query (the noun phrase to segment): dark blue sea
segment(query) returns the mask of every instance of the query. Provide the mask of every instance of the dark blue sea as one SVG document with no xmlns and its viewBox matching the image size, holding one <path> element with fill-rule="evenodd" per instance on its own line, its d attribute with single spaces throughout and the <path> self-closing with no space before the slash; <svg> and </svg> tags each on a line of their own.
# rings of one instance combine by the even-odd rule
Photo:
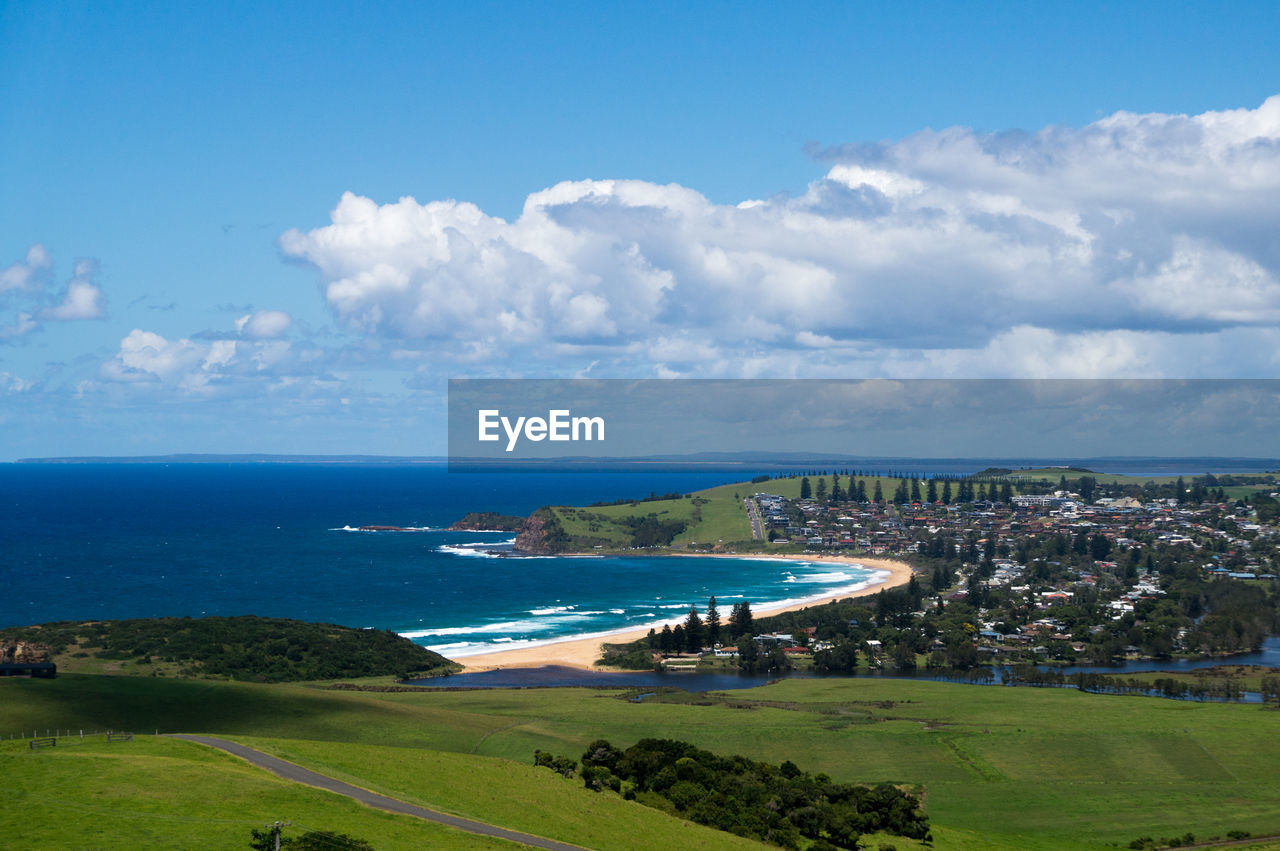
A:
<svg viewBox="0 0 1280 851">
<path fill-rule="evenodd" d="M 524 515 L 546 504 L 579 504 L 702 488 L 751 476 L 743 471 L 671 470 L 613 473 L 456 474 L 439 465 L 225 464 L 108 464 L 0 464 L 0 627 L 61 620 L 253 614 L 389 629 L 453 656 L 679 620 L 714 594 L 724 610 L 747 598 L 755 608 L 860 585 L 872 571 L 776 561 L 691 558 L 521 558 L 493 556 L 514 538 L 510 533 L 449 532 L 443 529 L 470 510 Z M 413 528 L 406 532 L 355 532 L 362 524 Z"/>
</svg>

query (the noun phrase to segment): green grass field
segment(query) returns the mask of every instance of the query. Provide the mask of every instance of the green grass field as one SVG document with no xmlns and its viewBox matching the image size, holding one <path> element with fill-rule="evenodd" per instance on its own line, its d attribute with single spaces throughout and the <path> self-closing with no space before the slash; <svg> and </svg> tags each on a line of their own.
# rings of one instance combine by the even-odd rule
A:
<svg viewBox="0 0 1280 851">
<path fill-rule="evenodd" d="M 389 693 L 327 691 L 296 685 L 259 685 L 85 675 L 0 683 L 0 733 L 82 727 L 215 733 L 244 740 L 364 787 L 512 828 L 545 834 L 557 824 L 555 838 L 602 848 L 632 848 L 643 831 L 686 831 L 692 828 L 634 822 L 660 813 L 580 789 L 580 784 L 529 766 L 535 748 L 578 758 L 589 741 L 602 737 L 624 747 L 645 736 L 679 737 L 709 749 L 778 763 L 789 758 L 802 768 L 852 782 L 887 781 L 922 786 L 938 848 L 1121 848 L 1138 836 L 1222 836 L 1235 829 L 1266 837 L 1280 832 L 1280 713 L 1256 707 L 1089 694 L 1063 689 L 1021 689 L 896 680 L 794 679 L 755 689 L 667 701 L 660 697 L 632 704 L 613 691 L 578 689 Z M 3 755 L 13 761 L 11 789 L 38 802 L 67 787 L 66 806 L 96 805 L 97 761 L 127 752 L 84 748 L 86 762 L 71 762 L 75 751 L 27 752 L 23 742 L 5 743 Z M 170 782 L 149 786 L 157 770 L 117 760 L 113 782 L 130 789 L 149 812 L 212 814 L 189 808 Z M 188 752 L 192 745 L 167 742 L 148 744 L 140 737 L 133 752 L 149 758 Z M 49 846 L 66 847 L 79 817 L 50 826 Z M 368 829 L 350 822 L 327 827 L 320 827 L 374 839 Z M 17 817 L 4 808 L 4 830 Z M 290 817 L 279 811 L 261 819 Z M 85 810 L 85 831 L 94 810 Z"/>
<path fill-rule="evenodd" d="M 142 735 L 132 742 L 107 743 L 101 738 L 31 752 L 24 741 L 0 742 L 0 771 L 7 793 L 5 806 L 0 807 L 0 846 L 17 849 L 53 848 L 138 849 L 247 848 L 251 830 L 277 820 L 294 822 L 286 836 L 317 830 L 368 839 L 379 849 L 515 849 L 521 845 L 480 837 L 414 818 L 372 810 L 346 798 L 278 779 L 232 756 L 197 744 Z"/>
<path fill-rule="evenodd" d="M 625 549 L 631 545 L 631 530 L 624 524 L 629 517 L 651 515 L 662 521 L 676 520 L 687 524 L 687 528 L 675 538 L 672 545 L 681 546 L 696 542 L 700 544 L 728 544 L 751 540 L 751 530 L 746 510 L 741 498 L 734 499 L 734 490 L 740 490 L 744 498 L 749 491 L 742 485 L 732 485 L 696 492 L 691 499 L 659 500 L 618 505 L 574 508 L 558 506 L 554 509 L 567 533 L 577 539 L 590 541 L 607 549 Z"/>
<path fill-rule="evenodd" d="M 249 738 L 241 739 L 247 744 L 320 772 L 398 799 L 591 848 L 612 848 L 627 851 L 650 851 L 655 848 L 710 847 L 729 849 L 760 849 L 762 844 L 695 825 L 623 799 L 618 795 L 589 791 L 578 778 L 565 778 L 545 768 L 534 767 L 529 759 L 519 761 L 427 750 L 351 744 L 337 749 L 327 742 Z"/>
</svg>

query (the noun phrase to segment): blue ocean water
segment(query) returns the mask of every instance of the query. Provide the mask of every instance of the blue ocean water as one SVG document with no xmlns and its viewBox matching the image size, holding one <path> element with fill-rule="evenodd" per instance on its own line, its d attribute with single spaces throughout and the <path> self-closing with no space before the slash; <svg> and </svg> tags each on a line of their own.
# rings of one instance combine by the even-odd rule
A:
<svg viewBox="0 0 1280 851">
<path fill-rule="evenodd" d="M 210 464 L 9 464 L 0 468 L 0 627 L 60 620 L 256 614 L 393 630 L 454 656 L 679 619 L 715 594 L 725 614 L 735 601 L 749 599 L 755 608 L 864 583 L 871 571 L 754 559 L 664 558 L 504 558 L 487 555 L 482 547 L 511 541 L 511 534 L 451 532 L 442 529 L 471 509 L 524 515 L 545 504 L 577 504 L 701 488 L 750 477 L 740 469 L 594 473 L 450 474 L 442 465 Z M 351 532 L 360 525 L 415 527 L 413 532 Z"/>
</svg>

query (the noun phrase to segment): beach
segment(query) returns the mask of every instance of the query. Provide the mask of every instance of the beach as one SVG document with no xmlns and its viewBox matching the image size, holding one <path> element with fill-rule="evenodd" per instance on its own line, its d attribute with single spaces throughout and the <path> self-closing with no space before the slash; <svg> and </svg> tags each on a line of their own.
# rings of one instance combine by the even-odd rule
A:
<svg viewBox="0 0 1280 851">
<path fill-rule="evenodd" d="M 551 642 L 531 647 L 474 654 L 453 660 L 463 665 L 467 673 L 507 668 L 529 668 L 554 665 L 593 670 L 593 664 L 601 655 L 601 646 L 605 643 L 625 643 L 643 639 L 651 628 L 647 626 L 640 629 L 620 631 L 602 635 Z M 785 554 L 765 556 L 742 554 L 700 554 L 696 557 L 719 558 L 762 558 L 854 565 L 889 574 L 883 581 L 855 590 L 840 590 L 779 605 L 752 605 L 752 614 L 757 617 L 793 611 L 842 599 L 867 595 L 906 584 L 911 579 L 912 569 L 906 562 L 883 558 L 824 555 Z"/>
</svg>

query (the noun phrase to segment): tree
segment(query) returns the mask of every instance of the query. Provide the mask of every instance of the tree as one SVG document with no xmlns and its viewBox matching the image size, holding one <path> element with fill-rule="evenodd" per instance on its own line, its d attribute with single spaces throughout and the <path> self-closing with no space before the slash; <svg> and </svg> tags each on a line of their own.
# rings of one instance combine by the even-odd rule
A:
<svg viewBox="0 0 1280 851">
<path fill-rule="evenodd" d="M 731 612 L 729 624 L 731 637 L 746 635 L 750 636 L 753 631 L 753 616 L 748 602 L 744 600 L 734 605 Z"/>
<path fill-rule="evenodd" d="M 675 648 L 675 643 L 673 633 L 670 624 L 665 624 L 658 638 L 658 648 L 663 654 L 674 652 Z"/>
<path fill-rule="evenodd" d="M 881 504 L 884 500 L 882 486 L 878 477 L 875 482 L 873 500 L 877 504 Z"/>
<path fill-rule="evenodd" d="M 952 493 L 951 482 L 949 479 L 944 481 L 941 500 L 946 505 L 950 505 L 952 501 Z"/>
<path fill-rule="evenodd" d="M 714 648 L 720 640 L 721 624 L 716 599 L 713 595 L 709 601 L 705 623 L 708 645 Z"/>
<path fill-rule="evenodd" d="M 800 499 L 809 499 L 812 495 L 812 490 L 809 478 L 805 476 L 801 478 L 800 491 Z"/>
<path fill-rule="evenodd" d="M 926 501 L 931 504 L 938 502 L 938 492 L 936 482 L 932 477 L 927 481 Z"/>
<path fill-rule="evenodd" d="M 818 477 L 815 496 L 817 501 L 824 502 L 827 496 L 827 486 L 825 477 Z"/>
<path fill-rule="evenodd" d="M 757 667 L 759 656 L 758 648 L 753 638 L 749 635 L 743 635 L 740 639 L 737 646 L 739 657 L 739 666 L 741 670 L 749 673 L 755 671 Z"/>
<path fill-rule="evenodd" d="M 1087 530 L 1081 529 L 1074 538 L 1072 548 L 1075 553 L 1082 555 L 1088 552 L 1089 544 Z"/>
<path fill-rule="evenodd" d="M 704 626 L 696 608 L 692 606 L 684 625 L 685 643 L 688 652 L 697 653 L 701 651 L 703 646 Z"/>
<path fill-rule="evenodd" d="M 1096 487 L 1096 480 L 1092 477 L 1084 476 L 1079 479 L 1079 490 L 1082 500 L 1087 503 L 1091 503 Z"/>
<path fill-rule="evenodd" d="M 838 473 L 833 473 L 832 478 L 832 487 L 830 496 L 832 502 L 839 502 L 844 500 L 845 496 L 844 492 L 841 488 L 840 483 L 840 478 Z"/>
<path fill-rule="evenodd" d="M 919 484 L 919 480 L 913 477 L 911 481 L 910 490 L 910 500 L 914 503 L 920 502 L 922 498 Z"/>
</svg>

